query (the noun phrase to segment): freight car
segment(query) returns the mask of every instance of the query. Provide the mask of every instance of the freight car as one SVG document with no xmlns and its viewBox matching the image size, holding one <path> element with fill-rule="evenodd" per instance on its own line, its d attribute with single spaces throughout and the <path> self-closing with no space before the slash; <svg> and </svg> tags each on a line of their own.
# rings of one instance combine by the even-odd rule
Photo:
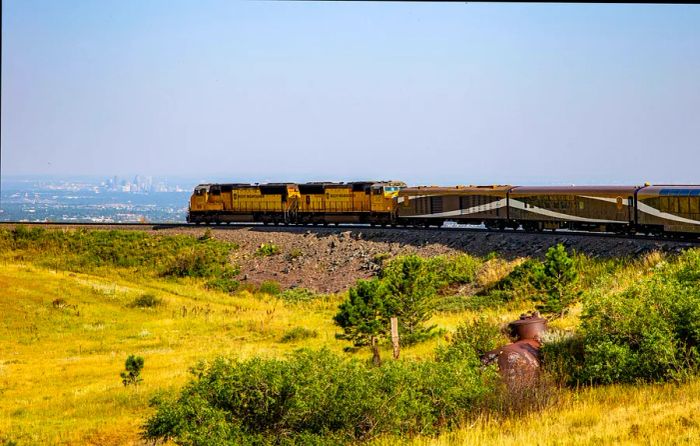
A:
<svg viewBox="0 0 700 446">
<path fill-rule="evenodd" d="M 345 183 L 319 182 L 314 183 L 228 184 L 201 184 L 196 187 L 191 197 L 187 221 L 191 223 L 221 224 L 235 222 L 258 222 L 266 224 L 317 224 L 362 223 L 385 225 L 391 224 L 395 219 L 395 198 L 401 188 L 406 187 L 405 183 L 394 181 L 364 181 Z"/>
</svg>

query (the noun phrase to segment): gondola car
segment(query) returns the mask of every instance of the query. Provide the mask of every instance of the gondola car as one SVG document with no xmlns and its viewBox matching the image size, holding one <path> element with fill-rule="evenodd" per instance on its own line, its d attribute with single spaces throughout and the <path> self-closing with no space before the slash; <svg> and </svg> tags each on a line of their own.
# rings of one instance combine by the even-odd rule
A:
<svg viewBox="0 0 700 446">
<path fill-rule="evenodd" d="M 499 186 L 466 186 L 446 187 L 426 186 L 405 188 L 399 192 L 397 200 L 397 223 L 401 225 L 428 226 L 440 226 L 446 221 L 451 221 L 467 224 L 484 224 L 488 227 L 495 228 L 505 228 L 509 223 L 507 212 L 507 194 L 511 186 L 497 185 Z"/>
<path fill-rule="evenodd" d="M 682 186 L 677 185 L 671 186 L 655 185 L 641 188 L 637 193 L 636 221 L 639 232 L 659 234 L 663 233 L 680 234 L 700 234 L 700 186 L 696 185 Z"/>
<path fill-rule="evenodd" d="M 566 186 L 562 187 L 514 187 L 508 193 L 508 202 L 509 217 L 517 226 L 521 225 L 525 230 L 566 229 L 605 232 L 633 232 L 635 223 L 634 218 L 635 193 L 639 188 L 635 186 Z"/>
</svg>

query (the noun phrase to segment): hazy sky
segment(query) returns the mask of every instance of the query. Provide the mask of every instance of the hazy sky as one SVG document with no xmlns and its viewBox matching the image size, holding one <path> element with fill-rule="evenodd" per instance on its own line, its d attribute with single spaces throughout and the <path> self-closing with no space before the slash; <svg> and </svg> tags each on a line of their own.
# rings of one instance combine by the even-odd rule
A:
<svg viewBox="0 0 700 446">
<path fill-rule="evenodd" d="M 236 180 L 401 179 L 413 184 L 492 183 L 550 183 L 700 182 L 700 5 L 432 4 L 421 3 L 273 2 L 117 0 L 61 1 L 4 0 L 2 18 L 2 174 L 124 174 L 212 176 Z"/>
</svg>

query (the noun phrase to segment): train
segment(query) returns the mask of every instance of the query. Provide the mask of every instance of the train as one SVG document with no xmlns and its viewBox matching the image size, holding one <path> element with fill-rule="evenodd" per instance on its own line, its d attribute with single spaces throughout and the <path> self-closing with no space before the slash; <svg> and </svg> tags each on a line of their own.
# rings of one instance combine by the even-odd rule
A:
<svg viewBox="0 0 700 446">
<path fill-rule="evenodd" d="M 491 229 L 538 231 L 563 229 L 592 232 L 664 234 L 700 236 L 700 185 L 586 186 L 514 186 L 510 185 L 466 186 L 407 186 L 403 181 L 359 181 L 351 182 L 274 183 L 260 184 L 235 183 L 225 184 L 201 184 L 195 187 L 190 199 L 187 222 L 198 224 L 257 223 L 280 225 L 319 225 L 359 223 L 375 226 L 412 227 L 439 227 L 448 222 L 484 226 Z"/>
</svg>

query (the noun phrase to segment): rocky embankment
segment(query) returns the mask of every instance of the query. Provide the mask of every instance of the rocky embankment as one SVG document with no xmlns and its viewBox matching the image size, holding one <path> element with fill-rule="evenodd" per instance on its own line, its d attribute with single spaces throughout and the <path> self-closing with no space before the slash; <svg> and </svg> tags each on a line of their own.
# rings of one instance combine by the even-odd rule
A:
<svg viewBox="0 0 700 446">
<path fill-rule="evenodd" d="M 225 226 L 210 228 L 212 237 L 235 243 L 240 247 L 233 252 L 234 260 L 241 268 L 241 280 L 255 283 L 274 279 L 284 288 L 299 286 L 325 293 L 344 291 L 359 278 L 366 278 L 376 274 L 382 261 L 401 254 L 416 253 L 422 256 L 463 253 L 484 256 L 494 252 L 506 259 L 530 256 L 541 258 L 549 247 L 562 242 L 568 249 L 598 257 L 637 257 L 653 251 L 675 252 L 694 247 L 700 247 L 700 241 L 677 241 L 666 239 L 628 238 L 605 235 L 600 236 L 562 232 L 551 233 L 497 232 L 451 229 L 400 229 L 357 227 L 258 227 Z M 204 227 L 194 227 L 91 225 L 89 229 L 108 229 L 151 230 L 159 234 L 188 234 L 199 237 L 208 229 Z M 278 247 L 278 253 L 266 256 L 256 252 L 262 244 L 272 244 Z M 77 226 L 52 224 L 46 227 L 58 229 Z M 12 228 L 12 224 L 0 224 L 0 227 Z"/>
<path fill-rule="evenodd" d="M 529 256 L 542 256 L 551 245 L 562 243 L 570 249 L 593 256 L 604 257 L 621 256 L 636 257 L 652 251 L 674 252 L 700 245 L 695 243 L 666 240 L 633 239 L 605 236 L 601 237 L 573 234 L 563 232 L 534 234 L 505 232 L 465 231 L 448 229 L 430 230 L 364 228 L 247 227 L 212 228 L 212 235 L 218 239 L 234 242 L 240 247 L 235 254 L 235 261 L 241 266 L 241 279 L 257 283 L 270 279 L 277 281 L 285 288 L 299 286 L 326 293 L 345 290 L 360 278 L 367 278 L 377 273 L 382 260 L 401 254 L 416 253 L 422 256 L 461 253 L 483 256 L 493 252 L 507 259 Z M 206 229 L 202 228 L 161 229 L 160 233 L 189 233 L 196 236 L 202 235 Z M 274 244 L 280 249 L 278 254 L 263 256 L 255 253 L 261 244 Z"/>
</svg>

